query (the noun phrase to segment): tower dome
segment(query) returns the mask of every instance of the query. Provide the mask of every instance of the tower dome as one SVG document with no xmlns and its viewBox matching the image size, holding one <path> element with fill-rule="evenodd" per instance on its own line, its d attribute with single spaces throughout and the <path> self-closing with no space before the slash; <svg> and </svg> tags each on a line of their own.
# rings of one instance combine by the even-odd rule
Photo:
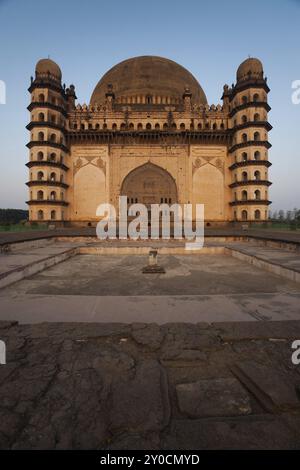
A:
<svg viewBox="0 0 300 470">
<path fill-rule="evenodd" d="M 44 75 L 49 74 L 55 77 L 56 78 L 60 81 L 62 77 L 62 74 L 60 68 L 55 62 L 50 59 L 42 59 L 37 62 L 35 71 L 37 75 Z"/>
<path fill-rule="evenodd" d="M 173 61 L 165 58 L 154 56 L 139 56 L 124 61 L 116 65 L 112 68 L 103 76 L 94 89 L 90 102 L 92 104 L 104 102 L 109 85 L 111 86 L 116 99 L 126 98 L 136 96 L 155 96 L 166 97 L 172 99 L 182 99 L 183 93 L 187 88 L 191 93 L 193 102 L 199 104 L 207 104 L 207 100 L 204 92 L 200 85 L 193 75 L 185 68 Z"/>
<path fill-rule="evenodd" d="M 237 82 L 238 82 L 252 78 L 259 79 L 263 78 L 263 66 L 260 60 L 256 58 L 249 58 L 247 59 L 241 63 L 237 70 Z"/>
</svg>

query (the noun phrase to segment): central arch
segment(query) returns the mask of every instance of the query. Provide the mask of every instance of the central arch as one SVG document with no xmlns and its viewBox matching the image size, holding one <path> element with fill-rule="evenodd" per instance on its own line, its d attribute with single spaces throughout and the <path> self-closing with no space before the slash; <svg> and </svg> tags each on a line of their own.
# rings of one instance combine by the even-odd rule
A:
<svg viewBox="0 0 300 470">
<path fill-rule="evenodd" d="M 121 195 L 128 197 L 128 203 L 142 203 L 149 207 L 152 204 L 160 204 L 162 203 L 173 204 L 177 202 L 177 187 L 174 179 L 169 172 L 154 164 L 150 163 L 147 163 L 132 170 L 124 179 L 121 188 Z"/>
</svg>

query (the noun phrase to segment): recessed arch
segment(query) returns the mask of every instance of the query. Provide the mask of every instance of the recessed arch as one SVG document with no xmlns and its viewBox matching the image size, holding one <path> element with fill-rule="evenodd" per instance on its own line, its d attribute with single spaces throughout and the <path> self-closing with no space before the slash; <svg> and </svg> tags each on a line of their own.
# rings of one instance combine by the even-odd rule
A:
<svg viewBox="0 0 300 470">
<path fill-rule="evenodd" d="M 135 168 L 128 173 L 123 180 L 121 187 L 120 194 L 126 196 L 131 202 L 131 198 L 139 203 L 147 204 L 160 204 L 162 199 L 163 201 L 167 200 L 171 204 L 176 203 L 178 198 L 177 193 L 177 188 L 175 180 L 169 172 L 161 167 L 150 162 L 147 163 Z"/>
</svg>

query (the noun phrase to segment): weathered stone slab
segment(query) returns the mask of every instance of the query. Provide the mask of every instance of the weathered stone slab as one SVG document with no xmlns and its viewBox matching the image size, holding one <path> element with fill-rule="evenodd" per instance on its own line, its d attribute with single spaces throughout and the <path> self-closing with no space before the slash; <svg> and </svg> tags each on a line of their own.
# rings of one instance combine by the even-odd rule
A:
<svg viewBox="0 0 300 470">
<path fill-rule="evenodd" d="M 187 420 L 174 420 L 171 424 L 168 434 L 163 438 L 162 445 L 162 449 L 193 450 L 244 449 L 298 449 L 300 445 L 300 439 L 295 434 L 280 418 L 268 415 L 258 415 L 253 416 L 230 418 L 218 418 Z"/>
<path fill-rule="evenodd" d="M 277 321 L 257 322 L 253 321 L 247 322 L 224 322 L 213 323 L 213 325 L 218 332 L 221 338 L 224 342 L 229 341 L 233 341 L 259 339 L 269 340 L 272 339 L 293 339 L 300 338 L 300 321 L 288 320 L 290 321 Z"/>
<path fill-rule="evenodd" d="M 145 346 L 152 350 L 155 350 L 159 348 L 164 338 L 164 333 L 163 329 L 156 324 L 134 323 L 132 326 L 131 337 L 139 344 Z"/>
<path fill-rule="evenodd" d="M 137 432 L 160 431 L 167 425 L 170 415 L 170 407 L 168 393 L 166 373 L 157 361 L 153 360 L 146 360 L 137 366 L 135 377 L 132 380 L 124 381 L 119 380 L 114 382 L 112 393 L 112 402 L 110 414 L 111 429 L 115 430 L 122 429 L 126 429 Z"/>
<path fill-rule="evenodd" d="M 184 414 L 194 418 L 216 416 L 226 416 L 245 415 L 251 413 L 250 399 L 247 392 L 235 378 L 220 378 L 216 379 L 200 380 L 193 383 L 177 384 L 176 389 L 179 409 Z"/>
<path fill-rule="evenodd" d="M 277 409 L 284 410 L 300 408 L 300 402 L 297 393 L 297 388 L 298 384 L 297 380 L 292 381 L 289 375 L 282 370 L 278 366 L 270 364 L 265 365 L 254 361 L 240 361 L 232 369 L 234 373 L 245 386 L 251 391 L 266 410 L 273 412 Z"/>
</svg>

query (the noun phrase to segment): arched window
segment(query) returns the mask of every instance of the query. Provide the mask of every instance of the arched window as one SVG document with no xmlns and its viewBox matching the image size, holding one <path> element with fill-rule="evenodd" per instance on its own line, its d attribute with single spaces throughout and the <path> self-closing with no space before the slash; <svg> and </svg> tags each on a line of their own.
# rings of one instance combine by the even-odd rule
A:
<svg viewBox="0 0 300 470">
<path fill-rule="evenodd" d="M 243 152 L 242 155 L 242 159 L 243 161 L 247 161 L 248 157 L 247 153 L 245 152 Z"/>
<path fill-rule="evenodd" d="M 56 180 L 56 173 L 54 172 L 53 171 L 50 175 L 50 181 L 55 182 Z"/>
<path fill-rule="evenodd" d="M 254 176 L 255 180 L 260 180 L 261 179 L 260 170 L 259 172 L 258 170 L 254 172 Z"/>
<path fill-rule="evenodd" d="M 242 123 L 246 123 L 247 121 L 247 116 L 245 115 L 243 115 L 241 119 Z"/>
<path fill-rule="evenodd" d="M 241 214 L 242 215 L 242 219 L 243 221 L 247 221 L 248 217 L 248 213 L 247 210 L 243 210 Z"/>
<path fill-rule="evenodd" d="M 44 219 L 44 215 L 43 210 L 38 210 L 37 216 L 38 220 L 42 220 Z"/>
<path fill-rule="evenodd" d="M 210 128 L 210 126 L 208 122 L 205 124 L 205 128 L 208 129 Z"/>
<path fill-rule="evenodd" d="M 155 124 L 155 129 L 158 130 L 160 129 L 160 124 L 158 123 Z"/>
<path fill-rule="evenodd" d="M 254 121 L 260 121 L 260 117 L 259 113 L 255 113 L 254 116 Z"/>
<path fill-rule="evenodd" d="M 114 123 L 112 125 L 112 130 L 117 130 L 117 125 L 118 124 Z"/>
<path fill-rule="evenodd" d="M 52 142 L 56 142 L 56 133 L 55 135 L 54 133 L 50 135 L 50 141 Z"/>
<path fill-rule="evenodd" d="M 125 130 L 126 126 L 125 123 L 121 123 L 120 129 L 123 130 Z"/>
<path fill-rule="evenodd" d="M 242 142 L 245 142 L 243 143 L 247 142 L 247 134 L 243 133 L 245 134 L 242 134 Z"/>
<path fill-rule="evenodd" d="M 44 198 L 44 194 L 42 190 L 39 190 L 37 193 L 37 199 L 39 200 L 43 200 Z"/>
<path fill-rule="evenodd" d="M 213 125 L 213 130 L 216 130 L 217 129 L 217 125 L 215 122 Z"/>
<path fill-rule="evenodd" d="M 255 132 L 254 135 L 254 141 L 259 141 L 260 139 L 260 133 L 259 132 Z"/>
<path fill-rule="evenodd" d="M 172 129 L 176 130 L 177 128 L 177 127 L 176 123 L 173 123 L 172 125 Z"/>
<path fill-rule="evenodd" d="M 254 213 L 255 219 L 256 220 L 260 220 L 261 216 L 261 213 L 259 209 L 255 210 L 255 215 Z"/>
<path fill-rule="evenodd" d="M 221 129 L 224 129 L 225 128 L 224 123 L 221 123 L 220 126 Z"/>
<path fill-rule="evenodd" d="M 168 129 L 168 124 L 166 123 L 163 124 L 163 129 L 166 130 Z"/>
<path fill-rule="evenodd" d="M 146 125 L 146 129 L 149 130 L 151 130 L 152 126 L 151 127 L 151 123 L 147 123 Z"/>
<path fill-rule="evenodd" d="M 260 160 L 260 156 L 261 156 L 259 151 L 255 151 L 254 155 L 254 159 L 256 160 Z"/>
<path fill-rule="evenodd" d="M 45 95 L 41 93 L 40 95 L 39 93 L 38 101 L 41 102 L 45 102 Z"/>
<path fill-rule="evenodd" d="M 44 121 L 45 120 L 45 116 L 44 113 L 39 113 L 38 118 L 39 121 Z"/>
<path fill-rule="evenodd" d="M 186 124 L 182 123 L 180 125 L 180 130 L 185 130 L 185 125 Z"/>
<path fill-rule="evenodd" d="M 132 123 L 129 124 L 129 129 L 132 130 L 134 129 L 134 124 Z"/>
<path fill-rule="evenodd" d="M 91 130 L 92 130 L 93 126 L 92 128 L 92 123 L 89 123 L 88 125 L 88 129 Z"/>
<path fill-rule="evenodd" d="M 55 191 L 51 191 L 50 196 L 50 200 L 56 200 L 56 192 Z"/>
<path fill-rule="evenodd" d="M 243 190 L 242 193 L 242 201 L 246 201 L 248 198 L 248 194 L 246 190 Z"/>
<path fill-rule="evenodd" d="M 42 181 L 44 176 L 44 173 L 41 171 L 40 170 L 37 174 L 37 179 L 38 181 Z"/>
<path fill-rule="evenodd" d="M 57 211 L 53 210 L 51 212 L 50 218 L 51 216 L 51 220 L 55 220 L 56 218 L 56 212 Z"/>
<path fill-rule="evenodd" d="M 149 94 L 146 98 L 146 102 L 147 104 L 151 104 L 152 102 L 152 96 L 149 96 Z"/>
<path fill-rule="evenodd" d="M 37 154 L 37 159 L 38 161 L 42 161 L 44 157 L 43 154 L 43 152 L 39 151 Z"/>
<path fill-rule="evenodd" d="M 261 198 L 261 194 L 260 190 L 256 189 L 254 193 L 255 197 L 256 200 L 260 200 Z"/>
<path fill-rule="evenodd" d="M 242 104 L 246 104 L 248 101 L 248 100 L 247 96 L 243 95 L 245 96 L 242 96 Z"/>
<path fill-rule="evenodd" d="M 198 127 L 197 125 L 199 131 L 200 130 L 202 129 L 202 123 L 198 123 Z"/>
<path fill-rule="evenodd" d="M 138 123 L 137 128 L 138 130 L 142 130 L 143 128 L 143 127 L 142 123 Z"/>
<path fill-rule="evenodd" d="M 55 162 L 56 160 L 56 154 L 55 153 L 51 153 L 50 156 L 50 160 L 51 162 Z"/>
<path fill-rule="evenodd" d="M 103 130 L 107 130 L 107 125 L 105 122 L 103 125 Z"/>
<path fill-rule="evenodd" d="M 100 124 L 98 123 L 97 122 L 95 127 L 97 131 L 98 130 L 100 129 Z"/>
<path fill-rule="evenodd" d="M 257 93 L 256 92 L 253 96 L 253 101 L 255 102 L 259 101 L 259 94 Z"/>
<path fill-rule="evenodd" d="M 44 133 L 43 132 L 39 132 L 38 135 L 38 141 L 44 141 Z"/>
<path fill-rule="evenodd" d="M 85 126 L 83 122 L 80 127 L 81 127 L 81 130 L 84 130 L 85 128 Z"/>
<path fill-rule="evenodd" d="M 247 181 L 248 179 L 248 175 L 246 171 L 245 170 L 242 174 L 242 179 L 243 181 Z"/>
</svg>

